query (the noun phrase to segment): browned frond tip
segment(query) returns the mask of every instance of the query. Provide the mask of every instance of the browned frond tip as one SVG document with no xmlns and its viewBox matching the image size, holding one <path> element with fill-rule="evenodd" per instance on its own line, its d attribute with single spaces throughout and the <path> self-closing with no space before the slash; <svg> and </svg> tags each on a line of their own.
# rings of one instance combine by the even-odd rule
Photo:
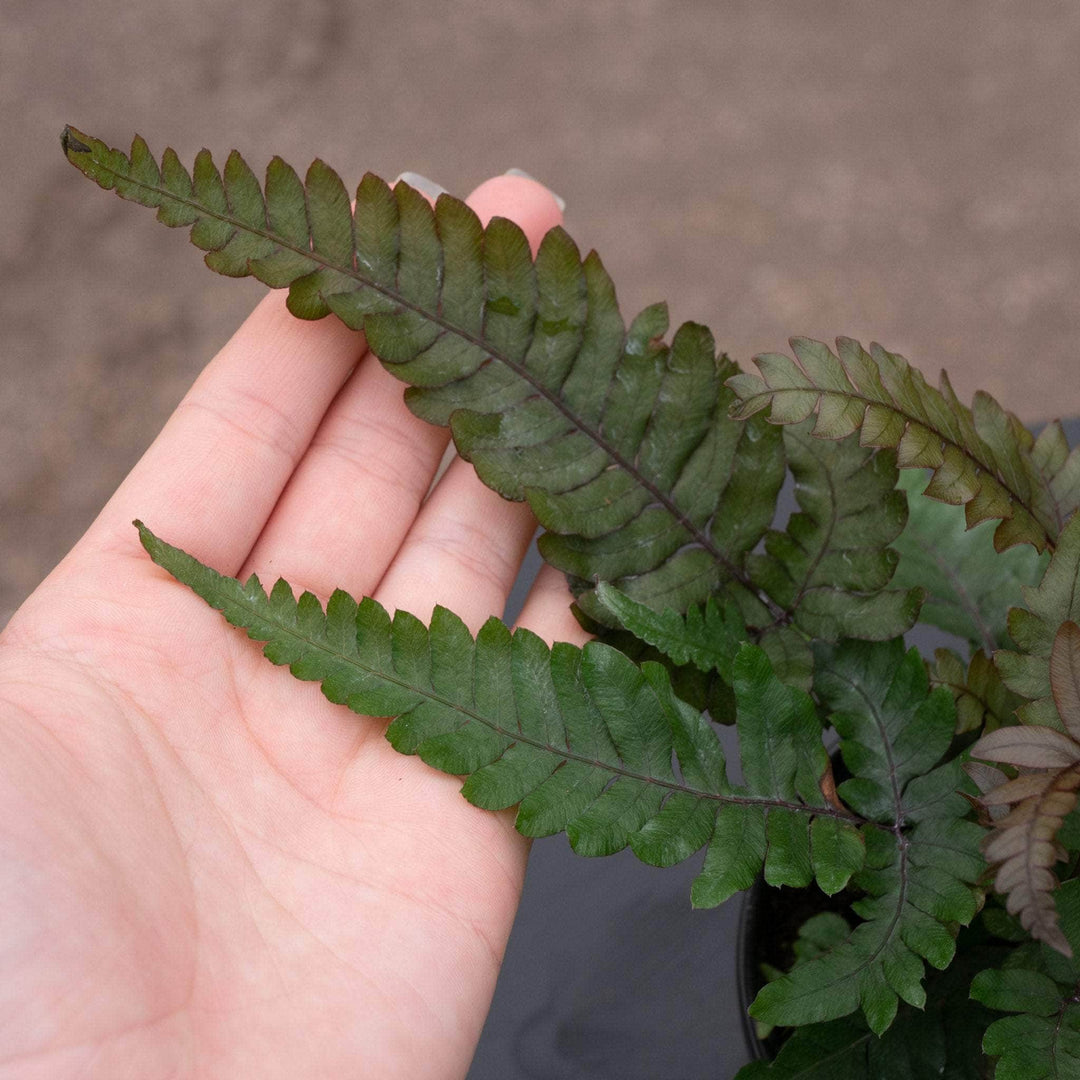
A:
<svg viewBox="0 0 1080 1080">
<path fill-rule="evenodd" d="M 831 761 L 827 759 L 825 769 L 819 781 L 819 788 L 828 805 L 850 817 L 851 812 L 843 803 L 837 792 Z"/>
<path fill-rule="evenodd" d="M 70 126 L 66 126 L 61 134 L 61 144 L 65 154 L 73 152 L 80 153 L 86 153 L 91 151 L 91 147 L 85 144 L 73 134 Z"/>
<path fill-rule="evenodd" d="M 1056 932 L 1050 934 L 1042 940 L 1047 944 L 1071 960 L 1075 954 L 1060 928 L 1056 926 L 1052 929 Z"/>
</svg>

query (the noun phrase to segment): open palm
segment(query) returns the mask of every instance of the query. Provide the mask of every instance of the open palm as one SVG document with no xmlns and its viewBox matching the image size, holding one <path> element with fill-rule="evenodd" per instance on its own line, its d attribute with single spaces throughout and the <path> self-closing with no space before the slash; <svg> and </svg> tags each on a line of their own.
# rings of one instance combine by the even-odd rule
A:
<svg viewBox="0 0 1080 1080">
<path fill-rule="evenodd" d="M 527 849 L 508 816 L 481 812 L 460 799 L 457 782 L 391 750 L 379 722 L 358 718 L 264 661 L 258 648 L 150 562 L 129 522 L 141 516 L 157 534 L 228 574 L 285 578 L 324 597 L 337 585 L 425 617 L 441 602 L 476 627 L 505 601 L 534 526 L 525 508 L 499 501 L 457 460 L 428 495 L 447 437 L 408 414 L 397 383 L 363 352 L 362 338 L 333 322 L 299 324 L 272 294 L 202 375 L 165 429 L 80 543 L 12 619 L 0 644 L 0 1077 L 274 1078 L 453 1077 L 465 1074 L 482 1026 L 521 889 Z M 497 212 L 517 219 L 534 244 L 559 216 L 547 190 L 521 177 L 502 177 L 479 188 L 470 201 L 484 220 Z M 544 573 L 528 600 L 522 620 L 547 639 L 580 639 L 560 580 Z"/>
</svg>

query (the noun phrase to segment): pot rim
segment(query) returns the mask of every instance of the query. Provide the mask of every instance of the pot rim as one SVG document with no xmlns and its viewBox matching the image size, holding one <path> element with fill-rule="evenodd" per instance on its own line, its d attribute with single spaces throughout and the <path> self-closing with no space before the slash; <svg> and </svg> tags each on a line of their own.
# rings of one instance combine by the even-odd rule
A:
<svg viewBox="0 0 1080 1080">
<path fill-rule="evenodd" d="M 754 971 L 753 940 L 756 929 L 758 902 L 763 883 L 760 875 L 752 887 L 741 894 L 741 906 L 738 924 L 738 933 L 736 951 L 737 989 L 744 1040 L 753 1060 L 767 1060 L 768 1056 L 763 1043 L 757 1034 L 756 1025 L 749 1013 L 749 1008 L 754 998 Z"/>
</svg>

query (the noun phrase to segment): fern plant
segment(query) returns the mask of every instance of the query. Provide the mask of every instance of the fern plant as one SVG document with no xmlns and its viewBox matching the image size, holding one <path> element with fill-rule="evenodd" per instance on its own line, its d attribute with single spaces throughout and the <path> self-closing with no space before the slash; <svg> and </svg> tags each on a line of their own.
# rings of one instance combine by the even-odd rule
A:
<svg viewBox="0 0 1080 1080">
<path fill-rule="evenodd" d="M 1080 777 L 1080 457 L 1054 423 L 1036 438 L 987 394 L 961 405 L 944 375 L 937 390 L 896 354 L 841 338 L 836 347 L 793 338 L 794 357 L 765 354 L 751 375 L 716 350 L 709 330 L 688 322 L 670 336 L 665 306 L 653 305 L 625 323 L 602 262 L 554 228 L 533 256 L 519 228 L 499 218 L 485 228 L 463 203 L 444 195 L 432 206 L 413 189 L 365 175 L 353 198 L 335 172 L 317 160 L 303 178 L 276 157 L 261 182 L 235 151 L 220 170 L 204 150 L 189 171 L 170 149 L 158 161 L 139 137 L 126 154 L 69 127 L 61 137 L 67 160 L 100 185 L 189 231 L 211 270 L 289 289 L 288 309 L 299 318 L 340 317 L 403 383 L 409 409 L 428 422 L 449 426 L 459 452 L 500 496 L 528 502 L 543 527 L 540 553 L 568 577 L 578 616 L 596 638 L 580 649 L 489 620 L 474 638 L 454 613 L 438 608 L 429 622 L 336 591 L 324 608 L 312 594 L 224 577 L 136 523 L 147 555 L 262 644 L 266 656 L 362 716 L 391 717 L 387 737 L 396 749 L 463 779 L 462 795 L 484 809 L 517 808 L 516 827 L 529 837 L 565 832 L 577 853 L 597 857 L 627 848 L 657 867 L 701 856 L 690 901 L 715 906 L 757 881 L 839 897 L 847 914 L 809 923 L 796 965 L 766 982 L 750 1009 L 760 1023 L 795 1030 L 774 1062 L 748 1065 L 740 1077 L 1021 1077 L 1078 1075 L 1075 950 L 1080 948 L 1076 806 Z M 962 644 L 925 659 L 902 639 L 919 619 L 952 632 Z M 715 724 L 736 725 L 740 755 L 729 771 Z M 799 510 L 778 522 L 777 492 L 790 474 Z"/>
</svg>

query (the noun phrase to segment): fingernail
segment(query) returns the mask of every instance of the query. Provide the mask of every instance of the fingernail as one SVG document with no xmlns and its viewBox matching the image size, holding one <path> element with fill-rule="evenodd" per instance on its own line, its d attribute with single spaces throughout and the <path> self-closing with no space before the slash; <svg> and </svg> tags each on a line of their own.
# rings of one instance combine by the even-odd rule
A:
<svg viewBox="0 0 1080 1080">
<path fill-rule="evenodd" d="M 407 171 L 402 173 L 392 182 L 391 187 L 400 180 L 433 200 L 448 190 L 429 178 L 415 172 Z"/>
<path fill-rule="evenodd" d="M 515 176 L 527 179 L 540 184 L 548 190 L 561 212 L 565 211 L 566 203 L 564 199 L 545 185 L 535 177 L 524 170 L 515 167 L 506 170 L 505 175 Z"/>
</svg>

